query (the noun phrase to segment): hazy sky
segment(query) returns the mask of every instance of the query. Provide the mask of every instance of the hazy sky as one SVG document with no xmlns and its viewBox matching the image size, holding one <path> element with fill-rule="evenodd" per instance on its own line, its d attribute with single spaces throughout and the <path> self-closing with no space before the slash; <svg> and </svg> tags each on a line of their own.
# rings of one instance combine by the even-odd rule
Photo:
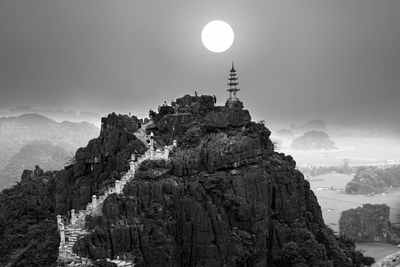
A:
<svg viewBox="0 0 400 267">
<path fill-rule="evenodd" d="M 187 93 L 216 94 L 219 104 L 223 104 L 227 95 L 227 76 L 231 61 L 235 61 L 241 89 L 239 96 L 250 111 L 254 119 L 263 119 L 267 122 L 280 120 L 291 121 L 320 118 L 336 121 L 398 121 L 400 111 L 400 0 L 349 0 L 201 1 L 165 1 L 37 0 L 0 0 L 0 110 L 22 105 L 45 108 L 60 108 L 99 112 L 103 114 L 111 111 L 124 112 L 147 112 L 149 108 L 155 108 L 165 100 L 169 101 Z M 205 24 L 214 19 L 224 20 L 231 25 L 235 33 L 235 41 L 228 51 L 218 54 L 206 50 L 201 43 L 200 34 Z"/>
</svg>

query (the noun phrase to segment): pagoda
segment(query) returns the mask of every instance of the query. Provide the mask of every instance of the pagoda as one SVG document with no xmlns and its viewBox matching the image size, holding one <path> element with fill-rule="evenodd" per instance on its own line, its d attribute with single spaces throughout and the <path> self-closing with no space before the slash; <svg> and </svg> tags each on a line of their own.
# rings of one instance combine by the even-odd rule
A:
<svg viewBox="0 0 400 267">
<path fill-rule="evenodd" d="M 230 71 L 228 81 L 229 79 L 229 84 L 228 82 L 229 87 L 230 88 L 226 90 L 229 92 L 229 97 L 226 102 L 225 106 L 231 108 L 236 108 L 234 107 L 243 108 L 243 104 L 239 99 L 237 96 L 237 92 L 241 90 L 236 86 L 239 84 L 237 80 L 238 80 L 236 71 L 234 65 L 233 61 L 232 63 L 232 66 Z"/>
</svg>

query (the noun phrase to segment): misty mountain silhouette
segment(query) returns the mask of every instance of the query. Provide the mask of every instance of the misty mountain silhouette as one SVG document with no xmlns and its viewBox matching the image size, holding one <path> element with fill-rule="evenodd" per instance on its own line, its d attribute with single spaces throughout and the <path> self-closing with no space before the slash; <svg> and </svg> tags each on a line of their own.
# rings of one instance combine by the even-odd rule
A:
<svg viewBox="0 0 400 267">
<path fill-rule="evenodd" d="M 24 169 L 33 169 L 36 164 L 47 170 L 55 170 L 63 168 L 66 163 L 73 154 L 73 150 L 66 149 L 63 145 L 64 144 L 54 145 L 49 141 L 45 140 L 36 140 L 38 141 L 33 141 L 26 144 L 13 156 L 9 159 L 7 164 L 0 172 L 0 190 L 20 180 L 20 176 Z"/>
<path fill-rule="evenodd" d="M 295 139 L 292 143 L 291 148 L 299 150 L 318 150 L 322 149 L 329 150 L 336 149 L 334 142 L 330 139 L 329 135 L 324 132 L 320 131 L 309 131 L 302 135 L 302 136 Z"/>
<path fill-rule="evenodd" d="M 59 144 L 69 150 L 76 150 L 78 147 L 86 145 L 89 140 L 98 134 L 99 129 L 93 125 L 86 122 L 77 123 L 64 121 L 65 122 L 58 122 L 45 116 L 38 114 L 22 114 L 24 115 L 9 117 L 4 117 L 0 118 L 0 151 L 2 152 L 0 155 L 0 169 L 4 168 L 10 158 L 14 155 L 25 145 L 30 142 L 38 140 L 45 140 L 50 142 L 54 145 Z"/>
<path fill-rule="evenodd" d="M 315 119 L 317 120 L 312 120 L 308 121 L 305 123 L 297 126 L 294 124 L 291 125 L 291 130 L 297 133 L 297 134 L 301 134 L 310 131 L 327 131 L 327 127 L 325 122 L 321 119 Z"/>
</svg>

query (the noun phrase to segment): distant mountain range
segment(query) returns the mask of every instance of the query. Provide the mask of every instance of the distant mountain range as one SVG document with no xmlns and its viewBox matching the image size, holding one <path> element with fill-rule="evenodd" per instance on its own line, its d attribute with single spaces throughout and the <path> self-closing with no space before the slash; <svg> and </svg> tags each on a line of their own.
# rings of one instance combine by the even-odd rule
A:
<svg viewBox="0 0 400 267">
<path fill-rule="evenodd" d="M 86 122 L 82 122 L 78 123 L 65 121 L 61 122 L 57 122 L 54 120 L 38 114 L 25 114 L 15 117 L 6 117 L 0 118 L 0 170 L 6 167 L 9 163 L 13 165 L 9 160 L 23 148 L 24 146 L 33 141 L 43 140 L 49 142 L 53 145 L 58 145 L 59 149 L 61 146 L 66 152 L 74 151 L 78 148 L 86 145 L 89 140 L 98 135 L 99 129 L 95 126 Z M 40 159 L 33 156 L 31 163 L 33 164 Z M 0 180 L 0 188 L 1 188 L 4 181 Z M 0 178 L 2 178 L 0 172 Z"/>
<path fill-rule="evenodd" d="M 325 122 L 324 121 L 320 119 L 315 119 L 317 120 L 312 120 L 308 121 L 305 123 L 297 126 L 293 124 L 291 126 L 291 130 L 299 134 L 302 134 L 309 131 L 327 131 L 327 127 Z"/>
<path fill-rule="evenodd" d="M 100 123 L 100 114 L 93 112 L 76 112 L 72 110 L 67 110 L 57 109 L 55 110 L 51 109 L 47 109 L 33 108 L 29 106 L 19 106 L 6 111 L 0 112 L 0 117 L 19 116 L 25 114 L 39 114 L 58 121 L 63 121 L 80 122 L 85 121 L 97 125 Z"/>
<path fill-rule="evenodd" d="M 51 142 L 43 140 L 29 142 L 25 145 L 13 156 L 9 159 L 7 165 L 0 172 L 0 189 L 8 187 L 20 180 L 21 175 L 24 169 L 34 169 L 35 165 L 38 165 L 45 170 L 55 170 L 62 169 L 71 158 L 74 151 L 67 149 L 61 145 L 53 145 Z"/>
<path fill-rule="evenodd" d="M 321 119 L 316 119 L 314 120 L 310 120 L 306 122 L 301 124 L 293 123 L 289 127 L 279 128 L 279 127 L 273 130 L 273 136 L 280 142 L 285 142 L 289 140 L 293 140 L 296 138 L 301 136 L 307 132 L 314 131 L 324 132 L 328 134 L 331 138 L 342 137 L 363 137 L 400 138 L 400 128 L 399 124 L 386 125 L 384 126 L 377 124 L 364 125 L 360 122 L 355 122 L 350 125 L 345 124 L 329 123 L 329 128 L 327 123 Z"/>
<path fill-rule="evenodd" d="M 320 149 L 329 150 L 336 149 L 334 142 L 330 139 L 329 135 L 324 132 L 320 131 L 308 131 L 303 135 L 292 142 L 291 148 L 299 150 L 322 150 Z"/>
</svg>

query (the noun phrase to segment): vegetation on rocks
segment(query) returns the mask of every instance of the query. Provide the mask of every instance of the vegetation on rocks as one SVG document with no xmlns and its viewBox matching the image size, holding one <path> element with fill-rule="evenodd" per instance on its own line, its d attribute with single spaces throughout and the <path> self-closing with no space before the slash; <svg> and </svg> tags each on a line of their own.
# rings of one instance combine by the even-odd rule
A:
<svg viewBox="0 0 400 267">
<path fill-rule="evenodd" d="M 40 169 L 36 168 L 35 173 L 25 171 L 21 182 L 9 189 L 3 190 L 0 194 L 0 266 L 53 266 L 58 256 L 59 237 L 56 223 L 55 204 L 55 184 L 54 173 L 49 172 L 45 173 Z"/>
<path fill-rule="evenodd" d="M 91 259 L 119 258 L 133 261 L 139 266 L 323 266 L 351 267 L 360 266 L 363 256 L 355 251 L 354 243 L 349 240 L 336 237 L 324 223 L 320 207 L 314 194 L 301 172 L 295 169 L 296 164 L 292 157 L 276 152 L 270 138 L 270 132 L 263 124 L 252 122 L 249 113 L 240 102 L 231 108 L 214 106 L 212 96 L 191 96 L 187 95 L 175 101 L 174 107 L 162 106 L 158 113 L 152 111 L 153 123 L 149 128 L 154 132 L 156 147 L 171 144 L 175 138 L 179 146 L 173 150 L 168 161 L 145 161 L 136 173 L 134 178 L 124 187 L 122 195 L 113 194 L 104 201 L 102 216 L 89 216 L 86 221 L 90 233 L 75 243 L 74 252 Z M 36 208 L 52 217 L 51 227 L 56 227 L 55 214 L 66 216 L 71 208 L 78 210 L 91 201 L 91 195 L 100 193 L 129 169 L 127 161 L 132 153 L 143 154 L 147 147 L 133 135 L 140 125 L 137 118 L 124 115 L 111 114 L 102 120 L 101 135 L 75 153 L 75 163 L 56 173 L 54 178 L 42 183 L 50 188 L 46 191 L 47 205 Z M 57 253 L 58 242 L 53 242 L 46 248 L 35 248 L 38 258 L 54 263 Z M 26 224 L 28 220 L 16 209 L 15 218 Z M 14 206 L 10 201 L 1 206 L 0 214 Z M 49 231 L 48 237 L 58 241 L 58 233 Z M 46 218 L 40 217 L 34 224 L 42 225 Z M 17 193 L 15 187 L 8 197 L 14 198 Z M 15 231 L 14 225 L 9 225 L 9 231 Z M 39 242 L 39 238 L 32 238 L 30 242 Z M 43 194 L 35 191 L 32 196 Z"/>
<path fill-rule="evenodd" d="M 339 222 L 340 233 L 357 242 L 375 242 L 392 243 L 397 244 L 400 240 L 399 236 L 395 233 L 391 227 L 391 224 L 389 219 L 390 209 L 386 204 L 365 204 L 361 207 L 360 207 L 342 212 Z"/>
<path fill-rule="evenodd" d="M 400 165 L 395 165 L 390 167 L 385 168 L 381 168 L 372 166 L 358 168 L 355 174 L 353 179 L 347 184 L 345 189 L 346 193 L 351 194 L 372 194 L 383 193 L 393 188 L 398 188 L 400 185 Z"/>
<path fill-rule="evenodd" d="M 144 163 L 132 181 L 125 186 L 123 195 L 110 197 L 104 203 L 102 216 L 88 218 L 91 234 L 80 240 L 75 246 L 74 251 L 90 258 L 118 257 L 135 261 L 140 266 L 222 266 L 349 266 L 360 266 L 363 256 L 355 251 L 354 242 L 338 239 L 323 221 L 321 211 L 316 199 L 303 175 L 295 169 L 295 163 L 292 157 L 274 151 L 273 145 L 269 138 L 270 132 L 264 125 L 252 122 L 246 117 L 247 111 L 214 107 L 208 102 L 206 97 L 185 97 L 176 101 L 184 112 L 177 114 L 168 113 L 163 116 L 153 113 L 155 127 L 151 128 L 159 145 L 172 142 L 173 138 L 178 139 L 178 146 L 167 165 L 161 162 Z"/>
</svg>

